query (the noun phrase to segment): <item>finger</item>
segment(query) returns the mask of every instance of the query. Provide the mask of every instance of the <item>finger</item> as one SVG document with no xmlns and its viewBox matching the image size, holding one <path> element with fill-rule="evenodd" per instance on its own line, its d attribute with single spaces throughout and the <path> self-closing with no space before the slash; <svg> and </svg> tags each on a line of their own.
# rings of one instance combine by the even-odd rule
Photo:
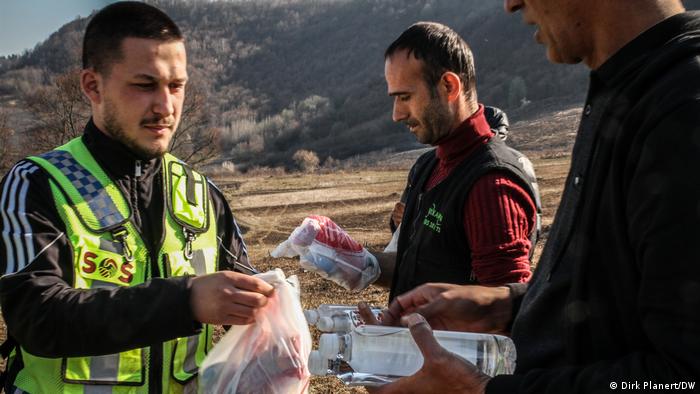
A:
<svg viewBox="0 0 700 394">
<path fill-rule="evenodd" d="M 393 325 L 399 325 L 401 317 L 415 311 L 417 305 L 427 302 L 427 300 L 424 300 L 422 295 L 415 289 L 396 297 L 385 311 L 389 317 L 393 319 Z"/>
<path fill-rule="evenodd" d="M 223 299 L 230 305 L 239 305 L 246 306 L 252 308 L 260 308 L 265 306 L 268 302 L 268 298 L 261 294 L 256 292 L 245 291 L 238 289 L 231 289 L 228 293 Z"/>
<path fill-rule="evenodd" d="M 255 318 L 253 317 L 246 318 L 235 316 L 226 316 L 228 317 L 224 318 L 220 324 L 225 325 L 247 325 L 251 324 L 255 322 Z"/>
<path fill-rule="evenodd" d="M 378 325 L 381 323 L 377 319 L 373 312 L 372 313 L 371 307 L 364 302 L 360 302 L 358 305 L 358 311 L 361 317 L 365 324 L 372 325 Z"/>
<path fill-rule="evenodd" d="M 274 291 L 274 287 L 268 283 L 256 277 L 228 271 L 226 271 L 228 275 L 227 276 L 232 283 L 235 287 L 241 289 L 262 294 L 267 297 L 271 296 Z"/>
<path fill-rule="evenodd" d="M 227 317 L 232 316 L 243 318 L 254 318 L 258 309 L 243 305 L 237 304 L 228 304 L 219 311 Z"/>
<path fill-rule="evenodd" d="M 431 359 L 437 356 L 445 350 L 437 341 L 434 336 L 430 326 L 423 316 L 414 312 L 401 320 L 408 324 L 407 325 L 416 344 L 423 355 L 425 360 Z"/>
<path fill-rule="evenodd" d="M 396 299 L 387 308 L 382 311 L 382 325 L 393 326 L 400 324 L 400 319 L 403 313 L 403 308 L 400 303 Z"/>
</svg>

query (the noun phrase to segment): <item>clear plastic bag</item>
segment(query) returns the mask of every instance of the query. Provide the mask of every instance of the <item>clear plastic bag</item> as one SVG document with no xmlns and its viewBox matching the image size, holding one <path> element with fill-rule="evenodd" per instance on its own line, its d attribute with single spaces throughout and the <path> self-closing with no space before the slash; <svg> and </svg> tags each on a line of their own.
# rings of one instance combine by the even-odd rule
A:
<svg viewBox="0 0 700 394">
<path fill-rule="evenodd" d="M 314 215 L 306 218 L 291 234 L 289 238 L 276 247 L 271 253 L 271 257 L 300 257 L 300 264 L 303 268 L 317 273 L 321 276 L 332 281 L 349 290 L 356 291 L 362 290 L 375 281 L 381 275 L 378 260 L 361 245 L 355 241 L 340 227 L 327 217 Z"/>
<path fill-rule="evenodd" d="M 311 336 L 299 301 L 298 282 L 295 276 L 286 279 L 282 271 L 277 269 L 256 275 L 275 287 L 275 292 L 256 319 L 255 323 L 243 326 L 233 326 L 212 349 L 205 359 L 200 370 L 199 387 L 200 393 L 228 394 L 239 393 L 274 394 L 307 393 L 310 375 L 307 364 L 311 346 Z"/>
</svg>

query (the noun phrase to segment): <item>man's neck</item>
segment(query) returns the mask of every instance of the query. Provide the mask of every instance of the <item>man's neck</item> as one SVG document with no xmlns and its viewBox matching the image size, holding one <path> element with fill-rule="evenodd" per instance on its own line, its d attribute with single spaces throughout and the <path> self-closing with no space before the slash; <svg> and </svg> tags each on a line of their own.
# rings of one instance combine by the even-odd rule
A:
<svg viewBox="0 0 700 394">
<path fill-rule="evenodd" d="M 455 112 L 454 121 L 450 129 L 450 133 L 456 129 L 477 112 L 479 108 L 479 106 L 476 100 L 471 98 L 462 101 L 458 104 L 456 106 L 454 110 Z"/>
<path fill-rule="evenodd" d="M 646 30 L 669 17 L 686 11 L 679 0 L 652 0 L 620 1 L 599 0 L 596 3 L 600 10 L 595 16 L 596 20 L 591 31 L 592 53 L 582 61 L 591 69 L 595 70 L 619 50 Z"/>
</svg>

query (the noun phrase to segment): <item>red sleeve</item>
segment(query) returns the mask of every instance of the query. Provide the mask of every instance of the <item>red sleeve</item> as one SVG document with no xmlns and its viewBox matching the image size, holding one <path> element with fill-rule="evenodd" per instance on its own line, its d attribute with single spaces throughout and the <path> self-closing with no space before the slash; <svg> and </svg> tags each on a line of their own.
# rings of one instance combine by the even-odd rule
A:
<svg viewBox="0 0 700 394">
<path fill-rule="evenodd" d="M 531 276 L 529 254 L 531 243 L 529 238 L 530 230 L 535 226 L 536 210 L 534 202 L 527 192 L 513 180 L 509 174 L 501 172 L 494 172 L 485 175 L 474 184 L 465 202 L 464 217 L 464 226 L 471 252 L 473 273 L 480 284 L 494 286 L 510 283 L 527 282 Z"/>
</svg>

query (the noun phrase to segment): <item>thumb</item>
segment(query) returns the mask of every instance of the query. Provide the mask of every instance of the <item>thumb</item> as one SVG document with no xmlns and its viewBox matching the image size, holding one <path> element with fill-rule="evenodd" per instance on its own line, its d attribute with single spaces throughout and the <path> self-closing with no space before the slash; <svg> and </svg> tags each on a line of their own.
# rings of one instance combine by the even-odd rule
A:
<svg viewBox="0 0 700 394">
<path fill-rule="evenodd" d="M 423 356 L 426 360 L 437 356 L 444 350 L 434 337 L 431 327 L 427 322 L 424 317 L 416 313 L 414 313 L 407 316 L 402 319 L 408 326 L 415 342 Z"/>
</svg>

